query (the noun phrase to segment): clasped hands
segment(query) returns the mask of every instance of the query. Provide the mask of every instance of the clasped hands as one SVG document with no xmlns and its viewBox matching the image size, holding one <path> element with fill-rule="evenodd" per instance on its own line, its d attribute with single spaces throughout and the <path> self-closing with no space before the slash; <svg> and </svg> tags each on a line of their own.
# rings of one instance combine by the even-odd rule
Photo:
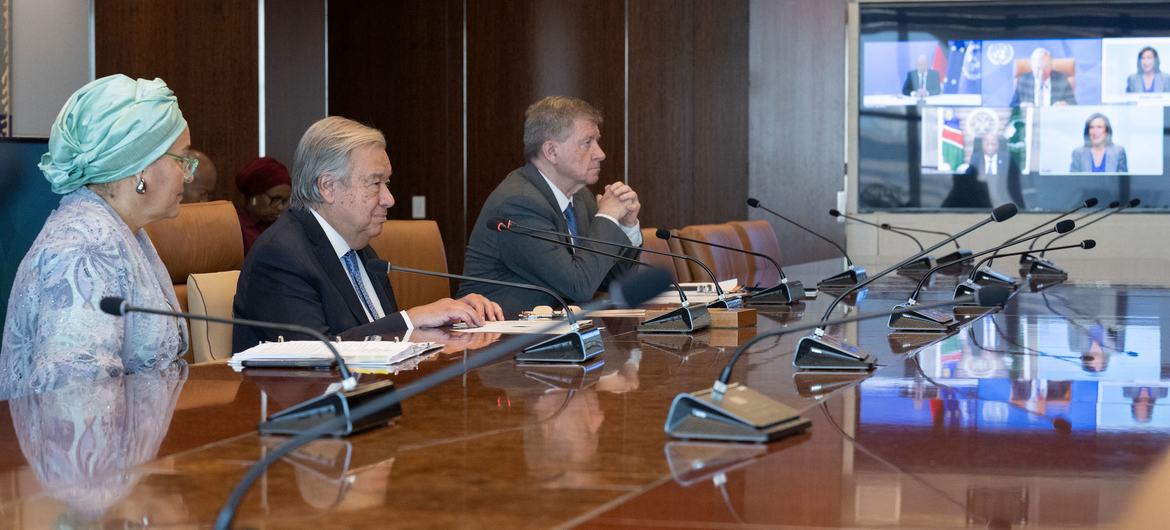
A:
<svg viewBox="0 0 1170 530">
<path fill-rule="evenodd" d="M 610 216 L 618 220 L 622 226 L 635 226 L 638 222 L 638 215 L 641 206 L 636 192 L 624 182 L 617 182 L 606 185 L 602 194 L 597 195 L 598 213 Z"/>
</svg>

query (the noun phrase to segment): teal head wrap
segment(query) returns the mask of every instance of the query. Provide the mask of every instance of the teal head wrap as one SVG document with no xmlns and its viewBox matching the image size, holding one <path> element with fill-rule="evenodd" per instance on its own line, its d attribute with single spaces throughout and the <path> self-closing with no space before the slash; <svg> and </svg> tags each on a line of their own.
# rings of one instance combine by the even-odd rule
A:
<svg viewBox="0 0 1170 530">
<path fill-rule="evenodd" d="M 48 153 L 43 155 L 39 167 L 56 194 L 67 194 L 87 184 L 112 182 L 140 172 L 164 154 L 187 126 L 173 93 L 161 79 L 135 80 L 119 73 L 89 82 L 68 99 L 51 127 Z"/>
</svg>

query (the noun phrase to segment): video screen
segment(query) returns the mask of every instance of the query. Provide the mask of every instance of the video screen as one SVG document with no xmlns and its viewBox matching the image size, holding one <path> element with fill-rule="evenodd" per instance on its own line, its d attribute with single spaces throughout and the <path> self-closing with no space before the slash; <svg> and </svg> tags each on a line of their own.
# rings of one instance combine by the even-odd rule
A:
<svg viewBox="0 0 1170 530">
<path fill-rule="evenodd" d="M 1164 125 L 1170 120 L 1170 73 L 1163 73 L 1160 57 L 1170 52 L 1170 10 L 1146 3 L 1110 4 L 1094 10 L 1079 6 L 1010 4 L 952 6 L 871 3 L 860 7 L 860 93 L 858 154 L 859 210 L 892 210 L 986 209 L 1012 201 L 1026 211 L 1060 211 L 1093 196 L 1105 203 L 1139 197 L 1146 209 L 1170 209 L 1170 181 L 1167 177 L 1170 138 Z"/>
</svg>

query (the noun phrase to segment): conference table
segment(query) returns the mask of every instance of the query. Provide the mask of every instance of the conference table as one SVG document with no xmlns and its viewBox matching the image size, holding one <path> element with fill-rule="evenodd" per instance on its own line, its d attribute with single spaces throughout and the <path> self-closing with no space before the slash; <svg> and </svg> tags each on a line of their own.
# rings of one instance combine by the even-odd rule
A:
<svg viewBox="0 0 1170 530">
<path fill-rule="evenodd" d="M 1170 290 L 1158 280 L 1165 263 L 1144 263 L 1145 277 L 1117 262 L 1087 261 L 1064 282 L 1024 281 L 1016 295 L 999 311 L 977 313 L 951 334 L 891 334 L 884 317 L 828 329 L 877 357 L 879 368 L 866 374 L 799 372 L 790 361 L 799 332 L 762 341 L 741 359 L 731 378 L 794 409 L 812 423 L 807 431 L 767 444 L 675 440 L 663 433 L 666 416 L 675 394 L 709 388 L 737 347 L 755 335 L 817 320 L 833 298 L 824 292 L 791 306 L 757 307 L 757 326 L 677 335 L 637 333 L 637 317 L 602 318 L 605 349 L 600 366 L 519 366 L 509 359 L 475 370 L 406 401 L 393 424 L 346 438 L 316 440 L 277 462 L 255 483 L 237 515 L 239 528 L 512 527 L 609 527 L 708 528 L 736 527 L 850 528 L 1092 528 L 1121 522 L 1148 484 L 1170 475 L 1160 464 L 1170 440 L 1170 366 L 1164 320 L 1170 313 Z M 245 470 L 286 439 L 257 435 L 256 425 L 263 417 L 323 391 L 336 375 L 327 371 L 234 370 L 223 362 L 173 368 L 162 374 L 139 374 L 12 400 L 0 412 L 0 526 L 15 528 L 80 527 L 208 527 Z M 499 336 L 439 331 L 444 350 L 383 373 L 362 374 L 362 382 L 391 378 L 399 388 L 445 366 L 466 362 Z M 884 311 L 905 300 L 917 277 L 898 273 L 878 281 L 834 310 L 835 316 Z M 839 260 L 789 267 L 788 274 L 810 286 L 842 268 Z M 951 272 L 934 278 L 920 301 L 950 298 L 957 276 Z M 1002 263 L 998 270 L 1015 275 L 1014 263 Z"/>
</svg>

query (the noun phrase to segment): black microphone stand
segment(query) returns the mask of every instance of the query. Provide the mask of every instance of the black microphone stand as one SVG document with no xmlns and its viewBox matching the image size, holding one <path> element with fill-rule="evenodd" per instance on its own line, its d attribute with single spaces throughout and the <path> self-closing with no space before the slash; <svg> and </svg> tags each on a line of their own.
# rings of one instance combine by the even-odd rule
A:
<svg viewBox="0 0 1170 530">
<path fill-rule="evenodd" d="M 765 206 L 757 198 L 748 198 L 747 203 L 750 207 L 758 208 L 797 227 L 814 236 L 828 243 L 839 251 L 846 260 L 847 268 L 844 272 L 831 276 L 818 282 L 818 289 L 826 290 L 846 288 L 865 281 L 867 277 L 866 272 L 863 268 L 857 267 L 841 245 Z"/>
<path fill-rule="evenodd" d="M 659 229 L 656 233 L 657 237 L 664 240 L 673 238 L 693 243 L 746 254 L 762 258 L 770 262 L 777 269 L 780 280 L 777 285 L 750 294 L 747 298 L 749 304 L 760 305 L 786 305 L 800 301 L 804 296 L 803 285 L 798 281 L 790 281 L 777 261 L 766 254 L 695 239 L 673 234 L 667 229 Z"/>
<path fill-rule="evenodd" d="M 912 235 L 894 228 L 888 224 L 878 224 L 862 219 L 850 216 L 835 209 L 830 209 L 829 214 L 836 218 L 838 217 L 846 220 L 855 222 L 901 235 L 910 239 L 918 246 L 919 251 L 923 251 L 924 247 L 918 239 Z M 935 265 L 935 261 L 929 255 L 924 256 L 903 266 L 900 270 L 913 270 L 930 269 Z"/>
</svg>

